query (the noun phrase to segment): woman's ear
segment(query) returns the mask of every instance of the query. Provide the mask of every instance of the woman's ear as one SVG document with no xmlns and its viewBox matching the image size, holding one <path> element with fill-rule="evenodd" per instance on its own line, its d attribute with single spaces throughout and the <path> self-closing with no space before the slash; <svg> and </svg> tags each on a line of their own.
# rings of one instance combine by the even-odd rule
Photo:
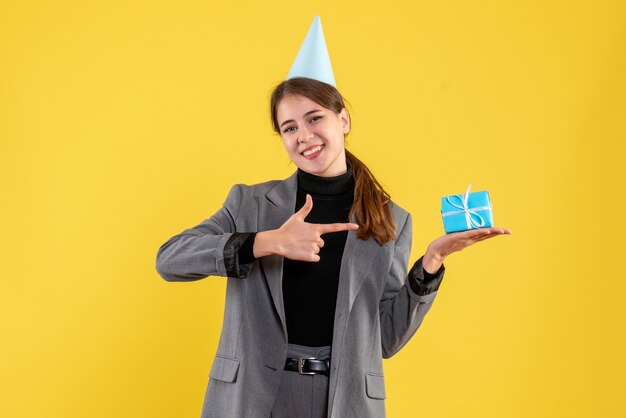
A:
<svg viewBox="0 0 626 418">
<path fill-rule="evenodd" d="M 350 117 L 349 113 L 345 107 L 341 110 L 341 111 L 339 115 L 340 121 L 342 122 L 343 130 L 344 134 L 350 133 L 349 132 L 351 127 L 350 124 Z"/>
</svg>

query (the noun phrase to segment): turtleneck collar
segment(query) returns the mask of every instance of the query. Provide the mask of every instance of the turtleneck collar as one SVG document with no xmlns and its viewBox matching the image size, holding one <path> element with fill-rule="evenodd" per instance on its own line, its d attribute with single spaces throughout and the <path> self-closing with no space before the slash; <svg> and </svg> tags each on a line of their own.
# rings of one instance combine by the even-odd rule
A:
<svg viewBox="0 0 626 418">
<path fill-rule="evenodd" d="M 348 162 L 347 165 L 347 172 L 336 176 L 328 177 L 318 176 L 307 172 L 298 168 L 297 172 L 298 188 L 306 192 L 315 194 L 332 195 L 342 194 L 354 191 L 354 180 L 352 168 Z"/>
</svg>

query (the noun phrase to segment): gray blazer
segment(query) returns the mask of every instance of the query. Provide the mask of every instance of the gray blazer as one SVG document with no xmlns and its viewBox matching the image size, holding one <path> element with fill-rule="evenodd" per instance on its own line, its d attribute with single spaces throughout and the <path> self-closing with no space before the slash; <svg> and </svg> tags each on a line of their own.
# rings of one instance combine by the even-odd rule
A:
<svg viewBox="0 0 626 418">
<path fill-rule="evenodd" d="M 416 332 L 436 297 L 437 290 L 421 296 L 409 284 L 409 280 L 424 279 L 420 260 L 411 268 L 412 278 L 407 272 L 412 240 L 412 219 L 410 213 L 391 201 L 391 210 L 397 226 L 396 239 L 381 246 L 372 238 L 366 240 L 358 239 L 355 231 L 348 231 L 341 265 L 333 334 L 331 368 L 329 379 L 329 418 L 385 418 L 385 387 L 382 359 L 391 357 L 401 349 Z M 201 418 L 269 418 L 282 375 L 284 367 L 288 342 L 282 291 L 282 276 L 283 256 L 270 255 L 239 266 L 240 277 L 228 277 L 224 317 L 217 352 L 211 368 Z M 234 232 L 251 232 L 277 229 L 294 213 L 297 185 L 297 171 L 287 178 L 251 185 L 237 184 L 232 187 L 222 207 L 213 215 L 198 225 L 172 237 L 159 248 L 156 260 L 157 273 L 167 281 L 194 281 L 210 276 L 227 276 L 224 252 L 225 243 Z M 444 270 L 443 266 L 438 273 L 441 279 Z"/>
</svg>

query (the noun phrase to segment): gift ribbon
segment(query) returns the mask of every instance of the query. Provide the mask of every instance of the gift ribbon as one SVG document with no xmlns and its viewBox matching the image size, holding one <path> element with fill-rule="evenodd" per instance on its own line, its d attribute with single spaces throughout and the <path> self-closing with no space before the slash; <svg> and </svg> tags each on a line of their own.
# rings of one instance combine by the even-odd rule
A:
<svg viewBox="0 0 626 418">
<path fill-rule="evenodd" d="M 449 203 L 454 207 L 461 209 L 462 210 L 450 211 L 441 214 L 443 216 L 447 216 L 454 215 L 460 213 L 465 213 L 466 224 L 468 229 L 471 229 L 481 227 L 485 225 L 485 219 L 479 214 L 475 211 L 484 210 L 491 210 L 491 205 L 472 208 L 470 209 L 468 206 L 468 199 L 471 187 L 471 183 L 470 183 L 464 195 L 453 195 L 446 198 Z M 459 199 L 461 203 L 460 205 L 453 203 L 450 199 L 450 197 Z M 480 219 L 480 223 L 471 217 L 472 215 L 477 217 Z"/>
</svg>

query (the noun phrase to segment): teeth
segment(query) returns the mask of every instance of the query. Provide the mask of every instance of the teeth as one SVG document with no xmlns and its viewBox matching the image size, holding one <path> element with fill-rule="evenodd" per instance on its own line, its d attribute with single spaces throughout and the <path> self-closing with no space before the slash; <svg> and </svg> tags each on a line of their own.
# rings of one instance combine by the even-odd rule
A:
<svg viewBox="0 0 626 418">
<path fill-rule="evenodd" d="M 311 149 L 304 152 L 303 155 L 307 156 L 312 154 L 313 153 L 318 152 L 316 151 L 321 150 L 322 146 L 316 146 L 316 147 Z"/>
</svg>

